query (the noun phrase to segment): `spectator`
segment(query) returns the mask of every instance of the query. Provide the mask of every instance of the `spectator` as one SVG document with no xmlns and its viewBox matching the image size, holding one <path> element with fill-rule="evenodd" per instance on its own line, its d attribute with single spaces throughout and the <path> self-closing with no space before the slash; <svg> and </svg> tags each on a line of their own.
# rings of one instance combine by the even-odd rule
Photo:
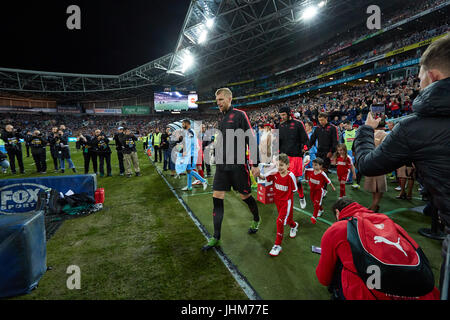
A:
<svg viewBox="0 0 450 320">
<path fill-rule="evenodd" d="M 365 178 L 364 185 L 364 189 L 372 194 L 372 203 L 369 209 L 375 212 L 379 212 L 380 210 L 379 204 L 383 195 L 383 194 L 387 192 L 387 186 L 386 177 L 384 174 L 377 176 L 369 176 Z M 374 142 L 375 148 L 379 146 L 383 141 L 386 138 L 387 134 L 382 128 L 377 128 L 375 132 L 374 137 L 375 141 Z"/>
<path fill-rule="evenodd" d="M 448 177 L 449 169 L 450 149 L 448 145 L 450 138 L 450 36 L 446 36 L 432 43 L 421 57 L 419 78 L 422 90 L 414 101 L 413 106 L 414 115 L 399 122 L 381 145 L 375 150 L 373 133 L 380 120 L 375 120 L 369 115 L 365 125 L 358 130 L 355 142 L 356 160 L 357 167 L 364 175 L 373 176 L 389 173 L 411 161 L 417 169 L 418 180 L 430 193 L 432 203 L 438 208 L 441 219 L 445 222 L 447 235 L 450 233 L 450 183 Z M 442 247 L 443 261 L 440 283 L 442 289 L 446 252 L 448 244 L 445 239 Z"/>
<path fill-rule="evenodd" d="M 421 250 L 418 245 L 407 233 L 384 214 L 375 214 L 370 210 L 347 198 L 343 198 L 335 203 L 332 210 L 337 222 L 332 225 L 324 234 L 321 241 L 321 256 L 316 271 L 317 278 L 322 285 L 327 286 L 335 299 L 340 300 L 404 300 L 414 299 L 423 300 L 439 300 L 439 292 L 435 287 L 431 269 L 423 253 L 419 251 L 418 256 L 423 255 L 419 261 L 413 262 L 416 257 L 416 251 Z M 400 277 L 387 279 L 391 282 L 395 280 L 398 283 L 386 283 L 383 279 L 383 273 L 386 269 L 381 272 L 381 284 L 379 288 L 369 288 L 368 281 L 360 277 L 359 266 L 353 262 L 364 258 L 363 254 L 355 244 L 361 244 L 360 240 L 351 238 L 349 233 L 351 228 L 347 225 L 357 220 L 358 225 L 364 221 L 364 236 L 371 230 L 379 230 L 372 227 L 375 221 L 384 227 L 379 231 L 381 243 L 375 242 L 374 246 L 383 246 L 382 252 L 376 251 L 376 258 L 384 257 L 380 262 L 387 266 L 381 261 L 387 261 L 392 264 L 412 265 L 420 263 L 422 267 L 416 279 L 412 280 L 409 276 L 411 270 L 405 270 L 405 280 Z M 394 289 L 411 292 L 410 295 L 397 296 L 383 292 L 392 285 L 398 287 Z M 431 287 L 430 291 L 412 285 L 420 277 L 426 279 L 427 287 Z M 428 292 L 416 297 L 416 290 Z M 412 254 L 404 256 L 404 249 Z M 368 252 L 375 255 L 374 251 Z M 401 276 L 401 272 L 396 273 Z M 365 249 L 369 250 L 373 247 Z"/>
<path fill-rule="evenodd" d="M 359 128 L 360 126 L 364 125 L 364 123 L 362 119 L 362 114 L 358 114 L 356 117 L 356 119 L 353 124 L 353 127 Z"/>
<path fill-rule="evenodd" d="M 124 135 L 120 137 L 121 139 L 121 143 L 123 146 L 124 163 L 125 167 L 126 175 L 129 179 L 132 175 L 131 166 L 133 165 L 136 176 L 141 176 L 138 157 L 137 155 L 136 144 L 137 139 L 135 135 L 130 132 L 132 131 L 128 128 L 124 128 Z"/>
</svg>

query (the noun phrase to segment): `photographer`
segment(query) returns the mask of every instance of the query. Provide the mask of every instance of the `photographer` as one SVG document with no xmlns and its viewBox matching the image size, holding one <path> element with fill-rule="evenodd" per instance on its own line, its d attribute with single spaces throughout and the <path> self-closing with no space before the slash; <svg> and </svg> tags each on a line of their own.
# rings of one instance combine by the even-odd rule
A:
<svg viewBox="0 0 450 320">
<path fill-rule="evenodd" d="M 123 128 L 124 127 L 119 127 L 117 132 L 114 136 L 114 138 L 113 138 L 115 142 L 116 148 L 119 164 L 120 176 L 124 176 L 125 172 L 124 162 L 123 149 L 124 147 L 121 141 L 124 135 Z M 146 139 L 148 138 L 143 138 Z"/>
<path fill-rule="evenodd" d="M 52 132 L 48 135 L 47 140 L 50 147 L 50 153 L 53 160 L 55 173 L 58 172 L 59 168 L 59 163 L 58 158 L 59 160 L 58 152 L 56 144 L 56 139 L 58 136 L 58 129 L 57 127 L 53 127 L 52 130 Z"/>
<path fill-rule="evenodd" d="M 20 129 L 14 130 L 14 127 L 11 125 L 6 125 L 5 129 L 1 135 L 1 139 L 5 142 L 5 148 L 8 154 L 10 165 L 11 170 L 12 174 L 16 174 L 15 158 L 17 160 L 21 174 L 24 174 L 25 172 L 23 161 L 22 148 L 20 140 L 24 138 L 22 134 L 20 133 Z"/>
<path fill-rule="evenodd" d="M 46 149 L 47 141 L 39 131 L 35 130 L 29 141 L 29 144 L 31 149 L 31 153 L 35 163 L 37 169 L 37 173 L 46 174 L 47 169 L 46 158 Z"/>
<path fill-rule="evenodd" d="M 109 146 L 109 138 L 105 134 L 101 132 L 98 128 L 95 132 L 94 140 L 93 143 L 95 144 L 96 150 L 98 156 L 99 164 L 100 177 L 104 177 L 104 164 L 106 160 L 107 172 L 107 176 L 110 177 L 112 176 L 111 159 L 111 154 L 112 152 Z"/>
<path fill-rule="evenodd" d="M 439 211 L 439 215 L 446 225 L 446 232 L 450 234 L 450 183 L 448 177 L 450 170 L 450 150 L 449 146 L 450 136 L 450 36 L 446 36 L 432 43 L 421 57 L 419 78 L 422 90 L 414 101 L 413 106 L 414 114 L 399 122 L 397 124 L 379 147 L 375 149 L 374 142 L 374 128 L 377 128 L 380 120 L 376 120 L 369 114 L 366 124 L 358 130 L 354 144 L 355 148 L 357 169 L 367 176 L 375 176 L 388 173 L 410 162 L 414 164 L 417 170 L 417 179 L 429 192 L 433 204 Z M 441 270 L 441 288 L 442 286 L 447 246 L 448 244 L 444 240 L 442 248 L 442 253 L 444 260 Z"/>
<path fill-rule="evenodd" d="M 141 176 L 138 157 L 137 154 L 136 144 L 137 138 L 134 134 L 132 134 L 130 129 L 126 128 L 124 130 L 124 135 L 119 138 L 121 138 L 121 142 L 123 146 L 123 150 L 124 160 L 126 175 L 129 179 L 132 176 L 131 165 L 133 165 L 136 176 Z"/>
<path fill-rule="evenodd" d="M 71 159 L 68 139 L 68 135 L 64 134 L 65 133 L 61 130 L 60 129 L 55 137 L 56 148 L 60 162 L 61 173 L 65 173 L 65 160 L 67 160 L 69 164 L 69 168 L 76 174 L 76 170 L 73 162 Z"/>
<path fill-rule="evenodd" d="M 161 147 L 163 154 L 164 160 L 163 171 L 168 171 L 169 169 L 170 156 L 169 149 L 170 129 L 171 128 L 166 128 L 166 129 L 165 133 L 162 134 L 161 141 Z"/>
<path fill-rule="evenodd" d="M 93 168 L 94 173 L 97 174 L 97 155 L 93 146 L 93 140 L 91 136 L 85 136 L 81 133 L 80 133 L 77 138 L 77 146 L 81 149 L 83 153 L 84 163 L 84 173 L 87 174 L 89 173 L 89 165 L 91 160 L 92 160 Z"/>
<path fill-rule="evenodd" d="M 30 156 L 30 145 L 33 134 L 32 132 L 28 131 L 27 131 L 25 136 L 24 139 L 26 148 L 27 158 L 31 157 Z"/>
</svg>

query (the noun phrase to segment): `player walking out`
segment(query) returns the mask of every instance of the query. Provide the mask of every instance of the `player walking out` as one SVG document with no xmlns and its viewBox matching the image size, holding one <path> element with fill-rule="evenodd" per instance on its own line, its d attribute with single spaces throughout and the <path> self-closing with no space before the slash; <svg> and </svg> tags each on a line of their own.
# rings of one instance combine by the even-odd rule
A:
<svg viewBox="0 0 450 320">
<path fill-rule="evenodd" d="M 290 114 L 290 108 L 286 106 L 279 109 L 279 113 L 281 118 L 281 122 L 279 126 L 279 145 L 280 153 L 286 153 L 289 157 L 290 165 L 289 169 L 295 176 L 298 180 L 302 176 L 303 168 L 303 154 L 305 150 L 305 146 L 310 142 L 303 122 L 293 119 Z M 306 203 L 301 182 L 298 186 L 298 192 L 300 199 L 300 204 L 302 209 L 306 208 Z"/>
<path fill-rule="evenodd" d="M 251 184 L 248 159 L 246 157 L 247 147 L 252 146 L 251 152 L 258 153 L 255 135 L 245 112 L 233 108 L 231 104 L 232 98 L 232 92 L 227 88 L 221 88 L 216 93 L 216 100 L 223 117 L 219 124 L 220 133 L 217 138 L 216 161 L 216 171 L 213 184 L 213 213 L 214 235 L 203 248 L 204 251 L 214 247 L 220 246 L 221 228 L 224 212 L 224 204 L 225 192 L 230 191 L 232 186 L 239 193 L 242 200 L 248 205 L 249 209 L 253 216 L 253 220 L 249 230 L 249 234 L 253 234 L 257 232 L 260 225 L 260 219 L 257 204 L 251 193 Z M 259 157 L 252 165 L 252 173 L 254 177 L 258 177 L 260 173 L 258 167 L 258 163 Z M 245 137 L 245 142 L 241 144 L 236 142 Z M 250 159 L 256 155 L 249 154 Z"/>
<path fill-rule="evenodd" d="M 296 191 L 297 193 L 297 187 L 296 178 L 294 174 L 288 170 L 289 166 L 289 157 L 285 154 L 280 154 L 277 164 L 278 172 L 264 178 L 269 182 L 273 182 L 275 195 L 274 196 L 275 203 L 278 211 L 277 226 L 277 232 L 275 244 L 269 253 L 272 256 L 278 256 L 282 249 L 281 245 L 284 233 L 284 227 L 287 223 L 291 227 L 290 234 L 291 239 L 296 237 L 299 224 L 293 220 L 293 196 Z"/>
<path fill-rule="evenodd" d="M 203 190 L 207 190 L 206 189 L 208 185 L 207 180 L 201 177 L 195 170 L 197 161 L 198 153 L 198 142 L 194 130 L 191 129 L 191 124 L 189 120 L 183 120 L 182 125 L 185 132 L 183 142 L 184 142 L 183 157 L 187 157 L 188 161 L 187 168 L 186 167 L 187 175 L 187 186 L 182 189 L 182 191 L 192 191 L 192 178 L 193 176 L 200 181 L 203 185 Z"/>
<path fill-rule="evenodd" d="M 334 192 L 335 188 L 334 186 L 323 170 L 324 162 L 321 158 L 316 158 L 313 162 L 313 169 L 305 169 L 307 180 L 308 178 L 310 189 L 310 197 L 313 204 L 314 208 L 313 216 L 311 218 L 311 222 L 315 225 L 317 218 L 321 216 L 323 212 L 322 202 L 325 191 L 325 186 L 330 184 Z"/>
</svg>

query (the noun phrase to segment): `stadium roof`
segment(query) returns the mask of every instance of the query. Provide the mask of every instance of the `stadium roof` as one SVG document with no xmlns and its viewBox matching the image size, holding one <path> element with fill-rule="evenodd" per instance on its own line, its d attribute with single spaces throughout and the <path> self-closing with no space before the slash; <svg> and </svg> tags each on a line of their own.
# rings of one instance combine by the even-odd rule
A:
<svg viewBox="0 0 450 320">
<path fill-rule="evenodd" d="M 367 19 L 366 8 L 370 5 L 378 3 L 383 10 L 406 4 L 407 0 L 384 1 L 360 0 L 192 0 L 173 52 L 120 75 L 113 76 L 57 73 L 0 68 L 0 91 L 4 94 L 20 95 L 80 100 L 108 98 L 118 99 L 150 93 L 153 86 L 183 86 L 188 87 L 201 78 L 218 77 L 244 67 L 255 66 L 295 51 L 304 50 L 324 42 L 337 33 L 345 31 Z M 311 5 L 317 6 L 321 2 L 326 3 L 320 9 L 316 18 L 309 21 L 302 20 L 302 14 Z M 185 70 L 186 57 L 192 57 L 192 67 Z"/>
</svg>

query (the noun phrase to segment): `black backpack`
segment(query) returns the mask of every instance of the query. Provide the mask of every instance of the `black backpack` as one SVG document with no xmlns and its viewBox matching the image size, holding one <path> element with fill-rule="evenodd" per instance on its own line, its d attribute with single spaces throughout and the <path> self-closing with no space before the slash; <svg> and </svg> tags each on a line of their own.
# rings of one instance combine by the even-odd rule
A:
<svg viewBox="0 0 450 320">
<path fill-rule="evenodd" d="M 357 215 L 348 219 L 347 228 L 347 239 L 351 248 L 354 264 L 359 276 L 367 285 L 367 281 L 373 273 L 368 272 L 369 266 L 377 266 L 380 271 L 380 288 L 375 288 L 376 290 L 387 294 L 404 297 L 417 297 L 425 295 L 431 292 L 434 288 L 434 276 L 427 258 L 419 246 L 407 235 L 406 231 L 396 224 L 384 214 L 372 214 L 370 215 Z"/>
</svg>

